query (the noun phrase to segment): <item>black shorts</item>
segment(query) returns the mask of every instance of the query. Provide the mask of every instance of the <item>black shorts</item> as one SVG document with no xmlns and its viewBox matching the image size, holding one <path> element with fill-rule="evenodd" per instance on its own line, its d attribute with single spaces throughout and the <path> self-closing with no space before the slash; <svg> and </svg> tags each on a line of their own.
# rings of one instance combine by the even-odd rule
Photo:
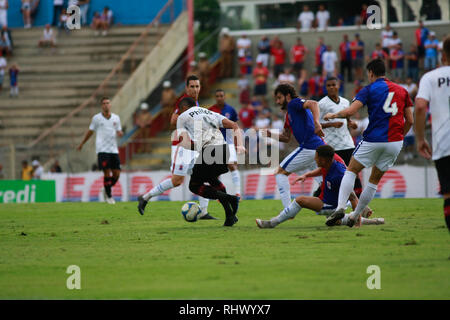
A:
<svg viewBox="0 0 450 320">
<path fill-rule="evenodd" d="M 418 56 L 419 58 L 423 58 L 425 55 L 425 49 L 423 45 L 421 45 L 417 47 L 418 51 Z"/>
<path fill-rule="evenodd" d="M 293 69 L 296 73 L 296 76 L 300 75 L 298 74 L 303 68 L 303 62 L 295 62 L 293 65 Z"/>
<path fill-rule="evenodd" d="M 205 147 L 202 151 L 202 154 L 197 159 L 195 164 L 193 168 L 191 179 L 205 181 L 207 181 L 211 178 L 216 178 L 225 173 L 228 172 L 229 149 L 226 143 L 222 145 L 214 145 Z"/>
<path fill-rule="evenodd" d="M 267 87 L 266 83 L 262 84 L 259 84 L 255 85 L 254 90 L 254 95 L 257 96 L 265 96 L 267 93 Z"/>
<path fill-rule="evenodd" d="M 349 149 L 341 150 L 334 152 L 342 158 L 347 166 L 348 166 L 354 150 L 354 148 Z"/>
<path fill-rule="evenodd" d="M 440 182 L 440 194 L 445 194 L 450 192 L 450 156 L 446 156 L 446 157 L 436 160 L 435 161 L 435 165 L 437 170 L 439 182 Z"/>
<path fill-rule="evenodd" d="M 121 169 L 120 164 L 120 159 L 118 154 L 114 153 L 98 153 L 98 166 L 100 170 L 110 169 L 115 170 L 119 170 Z"/>
</svg>

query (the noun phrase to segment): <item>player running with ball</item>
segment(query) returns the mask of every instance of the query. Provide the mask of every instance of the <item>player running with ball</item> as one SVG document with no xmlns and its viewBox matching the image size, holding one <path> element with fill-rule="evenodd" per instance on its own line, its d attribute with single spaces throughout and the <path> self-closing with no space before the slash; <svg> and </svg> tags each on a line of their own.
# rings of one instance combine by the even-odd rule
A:
<svg viewBox="0 0 450 320">
<path fill-rule="evenodd" d="M 318 167 L 317 169 L 306 173 L 296 179 L 294 183 L 299 181 L 303 182 L 306 178 L 313 177 L 322 176 L 323 180 L 321 187 L 321 193 L 319 197 L 303 196 L 297 197 L 288 207 L 281 211 L 279 215 L 269 220 L 255 219 L 259 228 L 273 228 L 286 220 L 294 218 L 297 214 L 303 208 L 311 209 L 320 215 L 329 215 L 335 211 L 338 203 L 339 188 L 346 169 L 344 162 L 335 152 L 331 146 L 327 145 L 323 145 L 318 147 L 315 153 L 315 161 Z M 367 207 L 360 221 L 361 224 L 384 224 L 384 218 L 367 219 L 373 212 Z M 354 210 L 358 203 L 358 199 L 353 191 L 349 199 Z M 336 221 L 336 224 L 346 225 L 348 222 L 349 214 L 347 214 L 340 220 Z"/>
<path fill-rule="evenodd" d="M 357 207 L 348 219 L 347 226 L 352 227 L 360 216 L 363 210 L 373 198 L 377 190 L 377 185 L 386 171 L 393 166 L 402 147 L 404 136 L 409 130 L 413 124 L 412 103 L 408 93 L 404 88 L 392 82 L 385 78 L 385 65 L 382 59 L 375 59 L 367 64 L 367 74 L 371 83 L 358 92 L 350 106 L 336 113 L 329 113 L 324 116 L 325 121 L 337 118 L 346 118 L 354 114 L 366 104 L 368 108 L 369 124 L 363 135 L 363 139 L 356 148 L 340 185 L 337 210 L 327 218 L 326 224 L 330 226 L 334 224 L 345 216 L 345 209 L 347 201 L 353 190 L 356 177 L 363 168 L 372 168 L 368 183 L 361 194 Z"/>
</svg>

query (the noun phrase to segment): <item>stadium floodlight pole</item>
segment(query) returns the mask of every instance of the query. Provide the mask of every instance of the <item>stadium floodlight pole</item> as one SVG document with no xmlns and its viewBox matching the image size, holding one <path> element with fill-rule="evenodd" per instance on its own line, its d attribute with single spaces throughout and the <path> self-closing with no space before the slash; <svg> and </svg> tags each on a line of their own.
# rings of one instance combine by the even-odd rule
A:
<svg viewBox="0 0 450 320">
<path fill-rule="evenodd" d="M 194 36 L 194 13 L 193 0 L 185 0 L 187 1 L 188 21 L 188 46 L 187 51 L 188 59 L 187 64 L 188 62 L 188 73 L 191 69 L 191 65 L 190 64 L 192 60 L 193 62 L 194 56 L 194 41 L 195 43 Z"/>
</svg>

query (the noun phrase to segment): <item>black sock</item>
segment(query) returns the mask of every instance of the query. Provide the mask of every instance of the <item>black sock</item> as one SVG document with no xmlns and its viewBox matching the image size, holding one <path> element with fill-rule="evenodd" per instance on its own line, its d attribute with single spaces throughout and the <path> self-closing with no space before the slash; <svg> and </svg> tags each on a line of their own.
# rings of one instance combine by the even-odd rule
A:
<svg viewBox="0 0 450 320">
<path fill-rule="evenodd" d="M 446 223 L 449 231 L 450 231 L 450 198 L 444 200 L 444 214 Z"/>
<path fill-rule="evenodd" d="M 110 177 L 104 177 L 104 186 L 106 194 L 109 197 L 107 198 L 111 198 L 112 197 L 111 193 L 112 183 L 112 178 Z"/>
</svg>

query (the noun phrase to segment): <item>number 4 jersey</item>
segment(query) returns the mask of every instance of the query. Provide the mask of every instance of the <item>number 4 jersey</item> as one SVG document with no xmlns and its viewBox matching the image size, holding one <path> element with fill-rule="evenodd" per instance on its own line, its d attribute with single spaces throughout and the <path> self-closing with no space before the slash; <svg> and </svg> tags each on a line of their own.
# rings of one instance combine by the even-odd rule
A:
<svg viewBox="0 0 450 320">
<path fill-rule="evenodd" d="M 408 93 L 403 87 L 384 78 L 380 78 L 359 91 L 353 100 L 359 100 L 363 105 L 367 105 L 369 117 L 369 124 L 363 135 L 364 141 L 371 142 L 389 142 L 402 141 L 404 137 L 404 109 L 413 105 Z"/>
</svg>

